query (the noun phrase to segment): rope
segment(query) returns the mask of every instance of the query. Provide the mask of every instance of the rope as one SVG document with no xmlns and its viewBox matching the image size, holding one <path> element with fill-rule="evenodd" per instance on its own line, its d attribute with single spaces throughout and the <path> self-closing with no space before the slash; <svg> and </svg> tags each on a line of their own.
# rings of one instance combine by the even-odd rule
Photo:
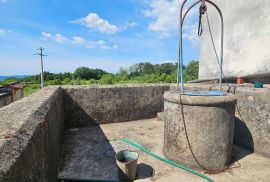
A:
<svg viewBox="0 0 270 182">
<path fill-rule="evenodd" d="M 216 47 L 214 41 L 212 32 L 210 23 L 209 18 L 207 11 L 206 12 L 206 16 L 208 28 L 211 40 L 215 55 L 216 55 L 216 60 L 220 68 L 221 68 L 220 60 L 219 59 L 217 53 Z M 223 71 L 222 70 L 223 79 L 225 80 L 226 84 L 228 87 L 229 94 L 230 93 L 234 95 L 236 94 L 232 92 L 234 91 L 232 91 L 227 79 L 225 76 Z M 236 108 L 237 112 L 243 123 L 245 123 L 245 122 L 240 112 L 240 110 L 238 105 L 236 102 Z"/>
</svg>

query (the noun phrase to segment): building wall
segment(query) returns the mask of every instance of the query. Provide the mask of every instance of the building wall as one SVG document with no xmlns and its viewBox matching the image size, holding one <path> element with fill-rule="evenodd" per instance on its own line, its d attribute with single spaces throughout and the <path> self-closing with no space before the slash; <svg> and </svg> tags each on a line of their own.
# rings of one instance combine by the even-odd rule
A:
<svg viewBox="0 0 270 182">
<path fill-rule="evenodd" d="M 220 8 L 224 17 L 224 71 L 225 77 L 245 77 L 260 76 L 264 77 L 264 82 L 270 82 L 270 18 L 269 14 L 270 8 L 269 0 L 260 0 L 256 1 L 252 0 L 236 0 L 238 1 L 230 0 L 213 0 Z M 219 69 L 213 49 L 208 29 L 205 15 L 203 15 L 203 33 L 201 37 L 200 63 L 199 68 L 199 79 L 211 79 L 219 77 Z M 214 39 L 219 54 L 220 52 L 220 21 L 217 10 L 215 10 L 208 4 L 208 9 L 209 17 Z"/>
</svg>

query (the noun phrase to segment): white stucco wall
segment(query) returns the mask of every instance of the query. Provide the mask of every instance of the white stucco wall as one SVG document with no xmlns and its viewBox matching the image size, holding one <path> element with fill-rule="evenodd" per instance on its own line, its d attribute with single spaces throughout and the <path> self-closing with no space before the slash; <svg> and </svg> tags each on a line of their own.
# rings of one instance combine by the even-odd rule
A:
<svg viewBox="0 0 270 182">
<path fill-rule="evenodd" d="M 269 78 L 270 74 L 270 0 L 225 0 L 213 0 L 220 8 L 223 14 L 225 30 L 224 35 L 224 71 L 225 77 L 239 77 L 262 76 Z M 201 37 L 200 65 L 199 70 L 199 79 L 211 79 L 219 77 L 219 69 L 213 49 L 206 21 L 206 17 L 204 14 L 203 23 L 203 33 Z M 220 52 L 220 20 L 217 11 L 208 4 L 207 3 L 209 17 L 216 46 L 219 54 Z"/>
</svg>

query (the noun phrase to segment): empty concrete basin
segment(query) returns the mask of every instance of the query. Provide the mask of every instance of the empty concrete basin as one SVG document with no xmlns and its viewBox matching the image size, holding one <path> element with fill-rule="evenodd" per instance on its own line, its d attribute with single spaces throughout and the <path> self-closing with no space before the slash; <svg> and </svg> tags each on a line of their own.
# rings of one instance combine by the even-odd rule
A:
<svg viewBox="0 0 270 182">
<path fill-rule="evenodd" d="M 233 142 L 236 96 L 229 94 L 222 96 L 195 96 L 181 95 L 178 93 L 169 91 L 164 93 L 164 110 L 165 118 L 164 141 L 164 149 L 163 147 L 164 154 L 167 158 L 191 168 L 199 168 L 199 166 L 192 155 L 187 139 L 185 131 L 187 132 L 191 148 L 196 158 L 203 167 L 209 169 L 214 169 L 221 168 L 227 165 L 231 162 L 231 158 Z M 185 129 L 183 119 L 186 124 L 186 130 Z"/>
</svg>

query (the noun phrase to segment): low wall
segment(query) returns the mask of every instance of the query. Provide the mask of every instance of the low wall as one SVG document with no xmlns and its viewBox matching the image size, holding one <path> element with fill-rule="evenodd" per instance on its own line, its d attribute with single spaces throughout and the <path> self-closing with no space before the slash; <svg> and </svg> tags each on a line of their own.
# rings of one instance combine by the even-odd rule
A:
<svg viewBox="0 0 270 182">
<path fill-rule="evenodd" d="M 234 140 L 234 144 L 260 154 L 266 157 L 270 157 L 270 98 L 270 88 L 262 88 L 258 89 L 245 87 L 239 87 L 236 85 L 231 85 L 231 91 L 235 94 L 237 98 L 237 102 L 235 123 Z M 187 84 L 186 87 L 187 90 L 205 90 L 209 89 L 216 90 L 218 86 L 214 86 L 210 84 Z M 228 86 L 224 85 L 222 89 L 224 91 L 228 91 Z M 172 83 L 171 90 L 176 90 L 176 85 Z"/>
<path fill-rule="evenodd" d="M 162 111 L 163 107 L 163 93 L 169 89 L 169 85 L 160 85 L 155 84 L 151 85 L 139 85 L 97 86 L 70 86 L 61 88 L 59 87 L 47 87 L 28 97 L 22 99 L 0 109 L 0 182 L 15 182 L 19 181 L 26 182 L 37 181 L 42 182 L 53 181 L 57 181 L 60 155 L 61 139 L 62 132 L 64 125 L 68 127 L 92 124 L 114 122 L 126 121 L 138 119 L 155 117 L 158 112 Z"/>
<path fill-rule="evenodd" d="M 57 181 L 58 171 L 58 163 L 60 156 L 60 146 L 61 136 L 64 118 L 63 101 L 63 89 L 57 87 L 53 88 L 44 89 L 30 96 L 13 103 L 0 109 L 0 162 L 0 182 L 16 182 L 20 181 L 24 182 L 37 181 L 42 182 L 53 181 Z"/>
<path fill-rule="evenodd" d="M 8 94 L 1 95 L 0 98 L 0 108 L 9 104 L 13 102 L 13 100 L 12 93 L 6 93 Z"/>
<path fill-rule="evenodd" d="M 150 118 L 156 117 L 157 113 L 163 110 L 164 105 L 163 98 L 163 93 L 170 88 L 169 84 L 139 84 L 137 85 L 121 85 L 99 86 L 66 86 L 62 88 L 65 90 L 67 96 L 65 102 L 67 117 L 68 118 L 66 121 L 67 127 L 73 127 L 104 123 L 119 122 L 127 121 Z"/>
<path fill-rule="evenodd" d="M 236 120 L 235 131 L 235 144 L 248 149 L 255 152 L 267 157 L 270 157 L 270 89 L 262 88 L 264 89 L 242 88 L 240 87 L 236 89 L 236 94 L 238 101 L 237 100 L 239 111 L 240 112 L 236 111 L 236 116 L 237 116 Z"/>
<path fill-rule="evenodd" d="M 163 93 L 170 89 L 176 89 L 175 85 L 159 84 L 144 84 L 140 85 L 122 85 L 100 86 L 79 86 L 47 87 L 32 95 L 24 98 L 0 109 L 0 181 L 6 182 L 29 181 L 57 181 L 58 167 L 60 155 L 61 137 L 63 126 L 70 127 L 84 126 L 101 123 L 119 122 L 156 117 L 157 112 L 163 111 L 164 102 L 163 99 Z M 258 89 L 237 87 L 234 91 L 237 97 L 241 117 L 237 116 L 235 125 L 234 144 L 238 145 L 268 157 L 270 157 L 270 121 L 269 116 L 270 110 L 269 89 Z M 209 85 L 189 84 L 187 88 L 199 90 L 209 88 Z M 225 85 L 222 89 L 229 90 Z"/>
</svg>

